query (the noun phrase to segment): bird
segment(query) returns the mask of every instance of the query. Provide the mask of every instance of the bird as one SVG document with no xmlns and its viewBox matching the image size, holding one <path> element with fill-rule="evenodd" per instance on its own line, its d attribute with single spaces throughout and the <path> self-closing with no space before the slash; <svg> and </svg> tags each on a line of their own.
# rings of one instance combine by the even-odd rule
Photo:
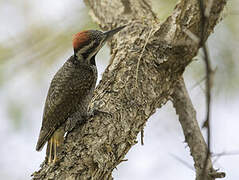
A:
<svg viewBox="0 0 239 180">
<path fill-rule="evenodd" d="M 74 35 L 73 40 L 73 47 L 74 53 L 63 65 L 54 76 L 50 84 L 47 95 L 43 112 L 42 123 L 36 147 L 36 151 L 41 151 L 47 142 L 46 159 L 47 164 L 54 164 L 58 161 L 57 154 L 57 149 L 64 144 L 64 136 L 67 131 L 67 124 L 73 115 L 77 112 L 82 118 L 86 117 L 90 114 L 88 108 L 89 103 L 93 95 L 93 92 L 95 88 L 97 79 L 97 69 L 95 61 L 95 57 L 98 52 L 106 42 L 109 39 L 115 34 L 124 28 L 126 26 L 120 26 L 120 27 L 104 32 L 97 30 L 88 30 L 82 31 Z"/>
</svg>

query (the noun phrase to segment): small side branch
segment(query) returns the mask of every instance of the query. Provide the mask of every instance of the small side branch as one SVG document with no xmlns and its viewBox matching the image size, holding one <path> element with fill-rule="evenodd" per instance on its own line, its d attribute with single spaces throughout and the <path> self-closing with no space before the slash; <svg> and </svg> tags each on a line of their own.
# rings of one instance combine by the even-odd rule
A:
<svg viewBox="0 0 239 180">
<path fill-rule="evenodd" d="M 218 172 L 215 170 L 213 168 L 211 159 L 206 157 L 208 156 L 207 155 L 208 149 L 199 127 L 198 123 L 196 119 L 196 112 L 193 106 L 190 98 L 187 91 L 183 78 L 180 78 L 177 82 L 174 89 L 174 93 L 172 94 L 173 104 L 176 110 L 176 112 L 179 116 L 179 120 L 183 130 L 185 137 L 186 142 L 187 142 L 191 152 L 191 154 L 193 158 L 195 163 L 194 166 L 196 170 L 196 180 L 200 180 L 204 177 L 205 180 L 213 180 L 216 178 L 221 178 L 225 177 L 225 173 L 223 172 Z M 206 170 L 205 172 L 206 176 L 204 176 L 204 163 L 207 158 L 207 160 L 207 165 Z"/>
</svg>

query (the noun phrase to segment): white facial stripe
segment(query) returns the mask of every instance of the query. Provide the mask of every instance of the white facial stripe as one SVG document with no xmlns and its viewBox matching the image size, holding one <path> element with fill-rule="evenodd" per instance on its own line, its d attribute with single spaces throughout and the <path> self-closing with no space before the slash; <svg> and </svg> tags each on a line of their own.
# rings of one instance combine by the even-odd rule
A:
<svg viewBox="0 0 239 180">
<path fill-rule="evenodd" d="M 83 61 L 83 58 L 82 54 L 87 51 L 87 49 L 93 48 L 92 47 L 94 43 L 94 42 L 93 40 L 90 44 L 84 47 L 78 51 L 76 55 L 78 58 L 78 59 L 82 59 Z M 101 47 L 106 43 L 104 42 L 100 42 L 100 45 L 90 54 L 88 56 L 86 60 L 84 60 L 85 62 L 89 63 L 91 58 L 92 58 L 93 55 L 95 55 L 95 53 L 99 51 Z"/>
<path fill-rule="evenodd" d="M 99 44 L 98 47 L 88 56 L 87 61 L 88 62 L 90 62 L 90 60 L 92 57 L 94 55 L 100 50 L 104 43 L 100 42 L 100 46 Z"/>
<path fill-rule="evenodd" d="M 94 44 L 93 40 L 90 44 L 84 47 L 77 52 L 77 54 L 76 54 L 79 59 L 83 59 L 82 54 L 83 53 L 88 49 L 93 46 L 93 42 Z"/>
<path fill-rule="evenodd" d="M 80 49 L 79 53 L 81 54 L 86 51 L 86 50 L 91 48 L 93 46 L 94 42 L 93 40 L 89 45 L 86 46 L 81 49 Z"/>
</svg>

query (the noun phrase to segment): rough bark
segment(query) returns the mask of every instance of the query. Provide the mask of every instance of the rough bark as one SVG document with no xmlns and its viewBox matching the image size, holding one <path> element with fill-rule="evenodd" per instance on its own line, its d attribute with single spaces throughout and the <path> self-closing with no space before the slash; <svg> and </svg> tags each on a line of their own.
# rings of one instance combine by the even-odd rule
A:
<svg viewBox="0 0 239 180">
<path fill-rule="evenodd" d="M 175 84 L 184 71 L 185 67 L 191 62 L 193 57 L 197 54 L 199 47 L 197 39 L 200 35 L 200 16 L 198 2 L 197 0 L 181 0 L 176 6 L 171 16 L 166 19 L 163 23 L 159 23 L 149 4 L 144 0 L 85 0 L 85 2 L 90 8 L 90 13 L 93 19 L 105 30 L 125 24 L 129 25 L 114 37 L 110 43 L 111 51 L 111 62 L 104 73 L 101 81 L 96 90 L 90 107 L 101 111 L 81 126 L 76 128 L 67 136 L 65 144 L 60 155 L 60 160 L 58 164 L 54 166 L 48 166 L 43 164 L 39 172 L 34 173 L 34 179 L 66 179 L 70 180 L 79 179 L 112 179 L 111 173 L 116 166 L 123 161 L 126 154 L 133 145 L 138 142 L 136 140 L 137 135 L 143 128 L 146 122 L 153 113 L 170 99 L 170 97 L 174 91 Z M 220 18 L 220 14 L 225 6 L 226 0 L 212 1 L 211 10 L 205 28 L 204 36 L 206 40 Z"/>
</svg>

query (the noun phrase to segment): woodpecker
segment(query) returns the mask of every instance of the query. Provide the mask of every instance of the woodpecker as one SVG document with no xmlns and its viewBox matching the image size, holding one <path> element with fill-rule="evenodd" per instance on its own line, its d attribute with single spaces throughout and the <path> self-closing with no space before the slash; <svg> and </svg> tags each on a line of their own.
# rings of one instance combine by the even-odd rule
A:
<svg viewBox="0 0 239 180">
<path fill-rule="evenodd" d="M 95 57 L 98 52 L 110 37 L 111 37 L 126 26 L 122 26 L 106 32 L 95 30 L 82 31 L 76 34 L 73 39 L 73 43 L 74 55 L 71 56 L 57 72 L 51 82 L 48 92 L 44 107 L 42 125 L 36 147 L 36 151 L 40 151 L 42 149 L 46 142 L 48 142 L 46 157 L 48 164 L 55 163 L 57 160 L 57 149 L 64 143 L 64 135 L 67 131 L 66 124 L 76 111 L 82 117 L 86 117 L 89 115 L 88 106 L 93 94 L 95 88 L 97 77 L 97 70 L 95 62 Z"/>
</svg>

